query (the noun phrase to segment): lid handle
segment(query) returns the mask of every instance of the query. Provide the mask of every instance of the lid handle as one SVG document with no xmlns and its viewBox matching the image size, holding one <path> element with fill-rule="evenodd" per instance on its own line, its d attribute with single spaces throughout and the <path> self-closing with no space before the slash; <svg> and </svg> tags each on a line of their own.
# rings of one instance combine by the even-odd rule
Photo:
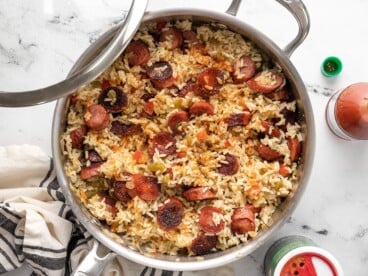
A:
<svg viewBox="0 0 368 276">
<path fill-rule="evenodd" d="M 87 65 L 80 70 L 71 75 L 70 77 L 62 81 L 44 88 L 19 92 L 14 92 L 0 91 L 0 106 L 7 107 L 19 107 L 35 105 L 45 103 L 59 98 L 68 95 L 84 84 L 93 80 L 101 73 L 105 70 L 116 60 L 126 47 L 136 32 L 144 15 L 149 0 L 132 0 L 131 6 L 125 20 L 114 37 L 103 51 Z"/>
</svg>

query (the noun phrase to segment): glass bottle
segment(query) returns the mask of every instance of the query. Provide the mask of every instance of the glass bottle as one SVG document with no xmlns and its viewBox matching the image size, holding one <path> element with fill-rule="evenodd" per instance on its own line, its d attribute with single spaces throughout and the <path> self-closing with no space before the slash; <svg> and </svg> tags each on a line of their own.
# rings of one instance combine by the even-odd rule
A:
<svg viewBox="0 0 368 276">
<path fill-rule="evenodd" d="M 326 121 L 331 131 L 337 136 L 346 140 L 368 140 L 368 82 L 361 82 L 359 83 L 355 83 L 337 92 L 331 96 L 326 108 Z"/>
</svg>

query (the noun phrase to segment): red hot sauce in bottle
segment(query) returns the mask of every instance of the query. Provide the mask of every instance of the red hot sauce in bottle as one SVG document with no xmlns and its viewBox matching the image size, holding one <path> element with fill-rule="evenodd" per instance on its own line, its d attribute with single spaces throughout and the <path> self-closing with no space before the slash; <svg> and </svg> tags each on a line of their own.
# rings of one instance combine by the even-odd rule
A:
<svg viewBox="0 0 368 276">
<path fill-rule="evenodd" d="M 368 83 L 362 82 L 353 84 L 338 92 L 331 97 L 327 105 L 326 112 L 326 118 L 328 126 L 335 135 L 346 140 L 368 140 Z"/>
</svg>

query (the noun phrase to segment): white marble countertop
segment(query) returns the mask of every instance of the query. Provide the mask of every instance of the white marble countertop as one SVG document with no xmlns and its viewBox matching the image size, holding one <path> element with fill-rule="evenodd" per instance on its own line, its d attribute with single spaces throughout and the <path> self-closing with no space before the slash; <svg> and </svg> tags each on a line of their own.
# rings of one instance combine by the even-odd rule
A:
<svg viewBox="0 0 368 276">
<path fill-rule="evenodd" d="M 368 1 L 357 0 L 343 1 L 326 0 L 322 1 L 305 0 L 311 19 L 312 24 L 309 36 L 293 55 L 291 59 L 308 88 L 315 119 L 317 144 L 313 170 L 308 186 L 299 205 L 289 220 L 267 243 L 252 254 L 236 262 L 237 275 L 245 275 L 254 276 L 263 274 L 262 267 L 265 252 L 272 242 L 282 236 L 296 234 L 307 236 L 332 253 L 341 263 L 346 275 L 367 275 L 368 253 L 368 142 L 347 142 L 334 137 L 327 128 L 324 117 L 325 104 L 332 92 L 358 81 L 368 81 L 368 57 L 366 53 L 368 46 L 368 25 L 365 20 L 368 7 Z M 104 30 L 118 21 L 122 12 L 128 5 L 123 1 L 84 1 L 80 0 L 56 1 L 42 1 L 2 0 L 0 6 L 0 89 L 35 88 L 64 77 L 81 52 Z M 23 108 L 0 108 L 0 145 L 21 144 L 31 144 L 38 145 L 51 156 L 51 125 L 55 102 L 38 106 Z M 282 46 L 292 39 L 298 29 L 293 19 L 276 1 L 254 0 L 246 0 L 242 5 L 237 17 L 247 22 L 263 32 L 278 44 Z M 209 7 L 220 12 L 226 9 L 229 1 L 191 0 L 150 0 L 149 10 L 180 6 L 204 8 Z M 329 79 L 322 76 L 319 69 L 322 60 L 329 55 L 340 56 L 345 68 L 337 78 Z"/>
</svg>

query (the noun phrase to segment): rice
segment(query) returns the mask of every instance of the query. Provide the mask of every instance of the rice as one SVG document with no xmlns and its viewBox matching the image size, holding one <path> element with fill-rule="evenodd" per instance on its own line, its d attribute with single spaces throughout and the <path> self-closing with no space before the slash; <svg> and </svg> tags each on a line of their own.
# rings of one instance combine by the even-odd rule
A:
<svg viewBox="0 0 368 276">
<path fill-rule="evenodd" d="M 174 22 L 167 22 L 164 30 L 157 30 L 156 24 L 150 23 L 141 27 L 133 39 L 143 41 L 149 50 L 149 58 L 145 65 L 132 65 L 128 59 L 130 55 L 123 55 L 95 81 L 80 88 L 72 97 L 67 116 L 67 125 L 61 139 L 66 159 L 65 170 L 69 178 L 71 189 L 90 212 L 128 245 L 147 254 L 202 255 L 196 251 L 195 238 L 205 235 L 216 235 L 217 244 L 202 254 L 223 250 L 255 238 L 272 224 L 272 214 L 297 185 L 300 160 L 293 158 L 295 151 L 290 145 L 292 138 L 298 147 L 305 137 L 299 121 L 292 121 L 285 115 L 287 111 L 297 114 L 295 99 L 273 100 L 271 95 L 286 87 L 285 82 L 271 92 L 261 92 L 251 86 L 248 81 L 234 82 L 233 75 L 234 68 L 244 66 L 242 56 L 246 55 L 254 62 L 256 70 L 252 78 L 262 87 L 276 85 L 277 81 L 272 71 L 284 77 L 280 68 L 276 65 L 250 41 L 232 31 L 205 24 L 199 26 L 187 20 L 179 20 Z M 89 106 L 101 104 L 99 98 L 107 83 L 108 87 L 119 87 L 127 97 L 127 104 L 121 111 L 108 114 L 109 125 L 99 130 L 88 129 L 83 135 L 82 148 L 75 145 L 75 132 L 95 116 L 86 110 Z M 172 68 L 173 84 L 159 89 L 147 75 L 147 68 L 159 61 L 169 62 Z M 167 41 L 157 41 L 157 35 L 173 26 L 181 32 L 192 31 L 196 34 L 194 42 L 184 41 L 179 48 L 169 49 L 175 42 L 175 36 L 171 35 Z M 207 68 L 215 68 L 222 73 L 203 85 L 201 92 L 179 96 L 180 91 L 190 83 L 199 83 L 198 76 Z M 241 218 L 250 228 L 245 231 L 235 229 L 235 208 L 242 208 L 252 216 Z M 179 218 L 179 223 L 170 229 L 165 228 L 158 217 L 161 209 L 167 211 L 171 217 Z M 213 106 L 213 114 L 205 113 L 194 115 L 190 112 L 192 105 L 204 103 Z M 139 126 L 132 135 L 118 134 L 112 127 L 113 122 L 121 127 Z M 175 130 L 169 120 L 179 111 L 185 111 L 188 117 L 179 122 Z M 261 143 L 269 151 L 275 151 L 281 156 L 269 161 L 258 148 Z M 201 188 L 201 196 L 206 193 L 210 197 L 191 200 L 194 194 L 186 195 L 192 188 Z M 165 210 L 173 198 L 179 200 L 182 212 Z M 208 220 L 202 213 L 205 207 L 216 208 Z M 119 101 L 113 90 L 109 90 L 110 104 L 114 105 Z M 158 194 L 147 193 L 147 189 L 158 186 Z M 92 150 L 99 156 L 98 161 L 89 158 Z M 137 181 L 137 177 L 151 185 L 140 188 L 141 182 Z M 175 140 L 156 139 L 161 134 Z M 236 122 L 230 127 L 231 118 L 235 113 Z M 209 96 L 203 96 L 203 89 L 212 92 Z M 265 121 L 270 124 L 269 130 L 264 127 Z M 206 226 L 214 227 L 214 232 L 207 230 Z M 237 76 L 242 78 L 246 75 L 241 72 Z M 92 171 L 94 165 L 98 166 L 98 170 Z M 163 69 L 154 73 L 164 74 Z M 281 169 L 287 165 L 286 172 Z M 279 135 L 270 135 L 276 131 Z"/>
</svg>

